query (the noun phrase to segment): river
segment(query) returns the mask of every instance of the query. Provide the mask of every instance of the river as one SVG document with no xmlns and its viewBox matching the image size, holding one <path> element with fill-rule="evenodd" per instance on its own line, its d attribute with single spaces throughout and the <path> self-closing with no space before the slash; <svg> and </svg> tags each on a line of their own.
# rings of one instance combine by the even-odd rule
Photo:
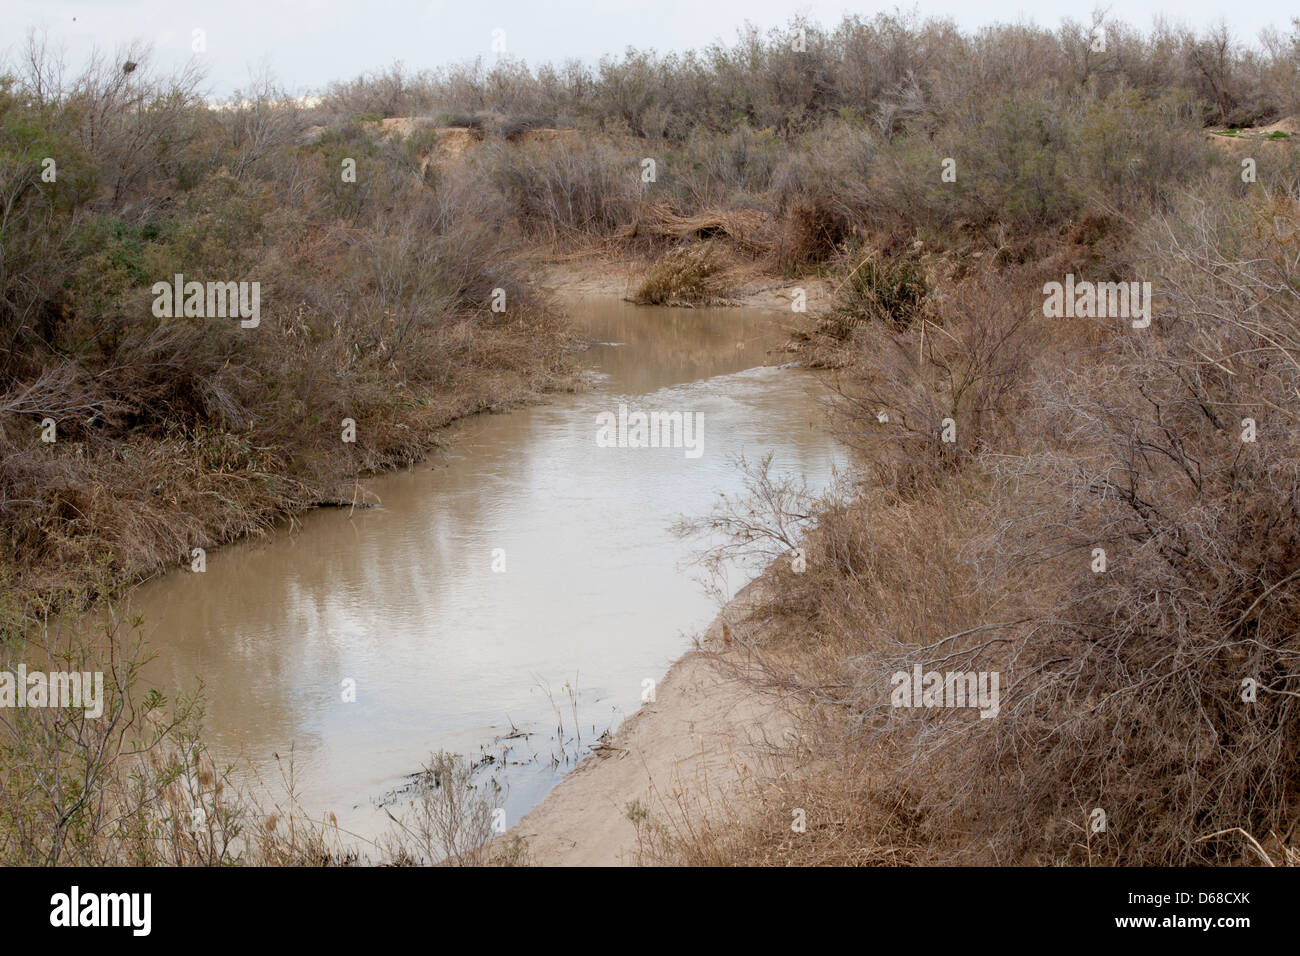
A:
<svg viewBox="0 0 1300 956">
<path fill-rule="evenodd" d="M 451 444 L 418 465 L 363 482 L 382 504 L 366 509 L 321 509 L 305 515 L 297 526 L 208 553 L 205 573 L 178 571 L 140 586 L 132 598 L 154 656 L 143 681 L 170 696 L 204 682 L 206 742 L 258 794 L 283 799 L 282 770 L 292 752 L 295 790 L 308 813 L 334 812 L 343 829 L 370 838 L 389 826 L 381 805 L 396 798 L 431 752 L 444 749 L 472 758 L 508 789 L 503 804 L 510 824 L 539 801 L 601 734 L 640 706 L 645 680 L 658 680 L 718 611 L 684 562 L 699 545 L 668 532 L 677 517 L 705 514 L 720 495 L 744 491 L 734 457 L 772 454 L 775 473 L 803 475 L 812 491 L 825 488 L 846 457 L 824 427 L 824 386 L 815 374 L 781 364 L 782 313 L 736 308 L 668 309 L 599 298 L 564 303 L 577 329 L 597 342 L 587 352 L 593 387 L 504 414 L 475 416 L 451 428 Z M 699 456 L 689 447 L 601 447 L 597 418 L 620 407 L 700 416 Z M 727 586 L 733 593 L 747 578 L 735 575 Z"/>
</svg>

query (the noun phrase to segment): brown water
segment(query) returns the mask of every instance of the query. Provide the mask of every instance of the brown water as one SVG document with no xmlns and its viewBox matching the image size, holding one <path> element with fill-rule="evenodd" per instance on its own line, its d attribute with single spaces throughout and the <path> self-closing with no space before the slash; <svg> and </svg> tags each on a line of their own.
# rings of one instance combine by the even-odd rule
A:
<svg viewBox="0 0 1300 956">
<path fill-rule="evenodd" d="M 600 343 L 586 353 L 597 380 L 592 389 L 507 414 L 475 417 L 455 428 L 451 448 L 412 468 L 364 482 L 383 504 L 368 510 L 326 509 L 308 514 L 297 529 L 208 553 L 206 573 L 177 572 L 138 588 L 134 600 L 155 657 L 145 681 L 170 695 L 204 681 L 207 738 L 220 758 L 245 760 L 276 792 L 281 775 L 273 754 L 294 755 L 295 782 L 304 807 L 315 815 L 331 809 L 345 829 L 369 836 L 387 828 L 382 805 L 434 750 L 444 749 L 493 762 L 485 770 L 509 788 L 503 803 L 510 824 L 545 795 L 601 733 L 641 706 L 643 680 L 658 680 L 718 610 L 683 563 L 698 546 L 668 533 L 675 518 L 706 513 L 719 495 L 743 491 L 734 456 L 774 453 L 774 471 L 805 476 L 811 490 L 825 487 L 843 456 L 823 426 L 823 385 L 808 371 L 774 366 L 783 315 L 752 310 L 643 308 L 598 298 L 569 303 L 574 324 Z M 635 409 L 703 414 L 702 454 L 688 458 L 685 449 L 598 447 L 596 414 L 617 411 L 620 401 Z M 344 681 L 355 681 L 355 702 L 344 701 Z M 577 722 L 565 684 L 576 691 Z M 746 582 L 733 573 L 731 592 Z"/>
</svg>

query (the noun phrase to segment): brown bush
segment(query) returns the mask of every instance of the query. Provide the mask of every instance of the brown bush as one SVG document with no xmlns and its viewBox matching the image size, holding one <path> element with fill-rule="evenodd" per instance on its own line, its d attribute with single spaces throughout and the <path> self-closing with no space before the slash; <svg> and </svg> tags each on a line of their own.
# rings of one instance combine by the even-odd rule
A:
<svg viewBox="0 0 1300 956">
<path fill-rule="evenodd" d="M 774 255 L 774 264 L 777 271 L 787 274 L 799 274 L 832 258 L 840 245 L 850 234 L 850 228 L 846 218 L 821 202 L 799 202 L 790 208 L 782 224 Z"/>
<path fill-rule="evenodd" d="M 646 276 L 637 289 L 633 298 L 636 303 L 650 305 L 681 304 L 689 305 L 704 304 L 720 300 L 725 296 L 726 286 L 722 279 L 727 263 L 722 251 L 712 241 L 671 249 L 650 266 Z"/>
<path fill-rule="evenodd" d="M 939 289 L 923 346 L 920 331 L 863 341 L 859 363 L 843 372 L 845 433 L 870 465 L 857 497 L 826 503 L 808 514 L 807 574 L 768 571 L 773 596 L 756 613 L 782 621 L 761 643 L 762 672 L 751 681 L 812 708 L 800 721 L 804 747 L 787 749 L 750 806 L 725 809 L 685 841 L 665 816 L 655 843 L 668 858 L 720 862 L 877 862 L 1173 865 L 1293 860 L 1300 763 L 1296 668 L 1300 627 L 1300 487 L 1290 426 L 1300 409 L 1300 350 L 1294 336 L 1300 209 L 1288 196 L 1223 204 L 1195 197 L 1149 228 L 1141 266 L 1160 291 L 1154 323 L 1147 330 L 1037 317 L 1043 276 L 1076 253 L 1007 274 L 988 272 Z M 983 720 L 971 709 L 891 707 L 891 674 L 923 670 L 1000 673 L 998 716 Z M 948 454 L 936 449 L 932 419 L 952 409 L 971 445 Z M 792 841 L 780 810 L 816 808 L 816 837 Z M 1242 440 L 1247 417 L 1256 419 L 1257 441 Z M 1105 549 L 1108 566 L 1098 573 L 1096 547 Z M 1258 699 L 1242 699 L 1248 678 Z"/>
</svg>

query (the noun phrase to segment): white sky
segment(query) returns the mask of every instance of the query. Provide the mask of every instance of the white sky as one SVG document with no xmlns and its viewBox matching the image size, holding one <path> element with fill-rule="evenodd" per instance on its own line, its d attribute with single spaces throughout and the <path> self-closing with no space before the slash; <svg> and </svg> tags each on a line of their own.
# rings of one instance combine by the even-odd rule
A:
<svg viewBox="0 0 1300 956">
<path fill-rule="evenodd" d="M 202 28 L 206 34 L 205 64 L 210 94 L 222 97 L 247 84 L 250 73 L 266 63 L 288 92 L 300 94 L 400 61 L 411 71 L 469 60 L 480 55 L 491 61 L 493 29 L 504 29 L 507 53 L 531 64 L 575 58 L 594 63 L 602 54 L 618 54 L 629 46 L 668 52 L 735 40 L 736 28 L 748 20 L 764 30 L 786 24 L 792 15 L 803 14 L 824 26 L 834 26 L 846 11 L 866 17 L 900 8 L 951 18 L 966 29 L 1001 21 L 1030 21 L 1053 28 L 1064 18 L 1087 22 L 1095 4 L 1010 0 L 932 0 L 919 4 L 846 4 L 838 0 L 539 0 L 530 3 L 513 0 L 220 0 L 5 0 L 6 10 L 0 23 L 0 55 L 10 57 L 21 47 L 28 26 L 47 30 L 52 44 L 65 50 L 70 68 L 80 66 L 93 46 L 109 53 L 135 38 L 153 42 L 158 66 L 178 65 L 191 55 L 192 29 Z M 1198 28 L 1224 20 L 1241 41 L 1254 41 L 1262 27 L 1288 28 L 1300 5 L 1282 0 L 1128 0 L 1101 6 L 1113 17 L 1144 29 L 1158 16 Z"/>
</svg>

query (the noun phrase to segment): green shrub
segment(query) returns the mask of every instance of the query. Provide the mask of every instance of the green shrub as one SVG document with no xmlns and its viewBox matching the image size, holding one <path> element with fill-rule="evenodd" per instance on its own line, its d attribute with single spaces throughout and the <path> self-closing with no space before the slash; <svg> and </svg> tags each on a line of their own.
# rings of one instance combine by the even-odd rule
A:
<svg viewBox="0 0 1300 956">
<path fill-rule="evenodd" d="M 890 257 L 878 251 L 870 251 L 863 256 L 849 273 L 838 293 L 835 310 L 851 326 L 861 321 L 882 321 L 897 329 L 906 328 L 919 313 L 925 302 L 928 291 L 925 275 L 918 256 L 910 251 Z"/>
</svg>

